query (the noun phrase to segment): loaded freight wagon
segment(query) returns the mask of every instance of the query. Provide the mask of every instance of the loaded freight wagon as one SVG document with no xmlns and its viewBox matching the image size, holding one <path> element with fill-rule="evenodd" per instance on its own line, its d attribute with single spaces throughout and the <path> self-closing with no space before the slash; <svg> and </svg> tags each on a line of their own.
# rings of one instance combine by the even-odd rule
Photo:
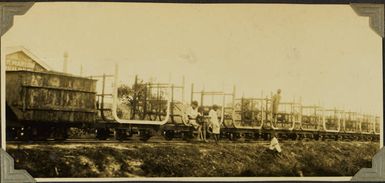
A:
<svg viewBox="0 0 385 183">
<path fill-rule="evenodd" d="M 22 70 L 18 71 L 6 71 L 6 110 L 8 135 L 16 138 L 28 138 L 37 139 L 35 138 L 45 139 L 51 136 L 60 139 L 66 138 L 67 128 L 71 126 L 78 126 L 95 123 L 97 114 L 95 102 L 96 98 L 96 80 L 71 75 L 63 73 L 53 72 L 45 72 L 25 71 Z"/>
</svg>

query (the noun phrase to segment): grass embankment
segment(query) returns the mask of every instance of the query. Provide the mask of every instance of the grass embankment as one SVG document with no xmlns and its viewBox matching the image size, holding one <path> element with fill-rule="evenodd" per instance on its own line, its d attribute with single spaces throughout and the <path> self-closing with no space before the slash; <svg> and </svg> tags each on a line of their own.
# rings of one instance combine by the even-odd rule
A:
<svg viewBox="0 0 385 183">
<path fill-rule="evenodd" d="M 123 177 L 146 176 L 215 176 L 306 176 L 352 176 L 362 167 L 371 167 L 371 159 L 378 149 L 378 143 L 366 142 L 285 142 L 281 144 L 283 151 L 278 157 L 266 151 L 267 143 L 221 143 L 217 145 L 210 143 L 185 143 L 171 144 L 163 143 L 159 144 L 151 143 L 103 144 L 91 145 L 87 144 L 39 145 L 27 145 L 21 146 L 9 145 L 7 150 L 15 159 L 16 169 L 26 169 L 33 177 Z"/>
</svg>

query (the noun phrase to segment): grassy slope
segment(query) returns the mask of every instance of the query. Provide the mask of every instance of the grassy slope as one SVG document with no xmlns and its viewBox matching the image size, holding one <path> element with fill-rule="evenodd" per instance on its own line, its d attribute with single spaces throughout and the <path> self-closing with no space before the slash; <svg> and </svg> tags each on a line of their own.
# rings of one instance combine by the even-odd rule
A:
<svg viewBox="0 0 385 183">
<path fill-rule="evenodd" d="M 361 167 L 371 167 L 371 159 L 378 149 L 378 143 L 362 142 L 358 143 L 344 142 L 283 142 L 282 146 L 283 152 L 277 157 L 266 151 L 267 143 L 220 143 L 219 145 L 198 143 L 159 144 L 151 143 L 144 144 L 134 143 L 129 143 L 122 145 L 113 144 L 85 145 L 81 144 L 73 145 L 31 145 L 23 146 L 9 145 L 7 150 L 15 159 L 17 168 L 25 169 L 35 177 L 121 177 L 144 176 L 298 176 L 302 175 L 307 176 L 353 176 Z"/>
</svg>

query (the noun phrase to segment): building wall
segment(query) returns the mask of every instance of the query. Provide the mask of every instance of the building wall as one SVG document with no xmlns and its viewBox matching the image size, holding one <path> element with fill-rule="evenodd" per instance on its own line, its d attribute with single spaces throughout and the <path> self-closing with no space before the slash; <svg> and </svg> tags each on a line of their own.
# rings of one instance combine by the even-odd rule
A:
<svg viewBox="0 0 385 183">
<path fill-rule="evenodd" d="M 44 68 L 35 61 L 23 52 L 22 51 L 18 51 L 20 52 L 17 52 L 6 55 L 6 69 L 7 71 L 16 70 L 26 70 L 42 72 L 40 71 L 46 71 L 46 69 Z"/>
</svg>

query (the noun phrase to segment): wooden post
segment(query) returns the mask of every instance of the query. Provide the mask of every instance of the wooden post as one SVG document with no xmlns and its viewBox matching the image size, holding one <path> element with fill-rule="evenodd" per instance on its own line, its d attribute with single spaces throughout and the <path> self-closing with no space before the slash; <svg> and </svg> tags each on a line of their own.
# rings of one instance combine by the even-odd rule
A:
<svg viewBox="0 0 385 183">
<path fill-rule="evenodd" d="M 193 101 L 194 89 L 194 85 L 192 82 L 191 87 L 191 98 L 190 103 L 194 102 Z"/>
<path fill-rule="evenodd" d="M 174 86 L 172 83 L 171 88 L 171 94 L 170 109 L 170 114 L 172 123 L 174 123 L 174 110 L 173 112 L 174 106 L 173 108 L 174 104 Z"/>
<path fill-rule="evenodd" d="M 103 74 L 102 83 L 102 87 L 101 102 L 101 116 L 103 120 L 106 120 L 104 114 L 104 102 L 105 88 L 105 84 L 106 76 L 104 72 Z"/>
<path fill-rule="evenodd" d="M 183 75 L 182 80 L 182 103 L 186 102 L 185 101 L 185 78 Z"/>
</svg>

